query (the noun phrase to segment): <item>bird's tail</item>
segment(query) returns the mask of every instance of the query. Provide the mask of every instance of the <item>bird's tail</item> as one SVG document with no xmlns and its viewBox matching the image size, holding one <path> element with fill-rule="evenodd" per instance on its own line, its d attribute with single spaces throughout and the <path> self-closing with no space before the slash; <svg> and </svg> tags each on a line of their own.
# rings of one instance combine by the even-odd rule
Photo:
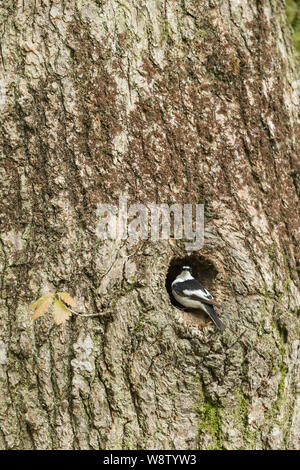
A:
<svg viewBox="0 0 300 470">
<path fill-rule="evenodd" d="M 205 307 L 205 309 L 208 314 L 217 327 L 222 331 L 226 328 L 225 324 L 220 320 L 215 311 L 213 306 L 208 304 L 206 304 Z"/>
</svg>

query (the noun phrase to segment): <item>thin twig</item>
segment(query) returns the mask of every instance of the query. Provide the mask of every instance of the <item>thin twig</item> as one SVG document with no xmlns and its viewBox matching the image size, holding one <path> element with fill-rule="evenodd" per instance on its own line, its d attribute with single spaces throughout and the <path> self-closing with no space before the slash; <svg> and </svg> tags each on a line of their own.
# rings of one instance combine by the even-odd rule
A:
<svg viewBox="0 0 300 470">
<path fill-rule="evenodd" d="M 87 314 L 79 312 L 77 312 L 68 307 L 71 312 L 76 315 L 83 317 L 93 317 L 100 316 L 100 314 L 99 313 L 95 314 Z"/>
</svg>

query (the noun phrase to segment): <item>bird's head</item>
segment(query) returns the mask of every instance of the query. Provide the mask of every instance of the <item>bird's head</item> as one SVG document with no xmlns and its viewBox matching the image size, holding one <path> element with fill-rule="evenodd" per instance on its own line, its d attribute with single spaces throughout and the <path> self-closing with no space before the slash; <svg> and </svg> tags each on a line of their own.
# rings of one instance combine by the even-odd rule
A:
<svg viewBox="0 0 300 470">
<path fill-rule="evenodd" d="M 183 282 L 190 279 L 193 279 L 192 273 L 192 269 L 190 266 L 186 265 L 185 265 L 181 267 L 181 271 L 180 272 L 175 279 L 172 284 L 172 285 L 177 283 L 179 282 Z"/>
<path fill-rule="evenodd" d="M 188 273 L 187 272 L 191 274 L 192 276 L 192 270 L 191 266 L 186 265 L 182 267 L 182 271 L 184 274 L 184 272 Z"/>
</svg>

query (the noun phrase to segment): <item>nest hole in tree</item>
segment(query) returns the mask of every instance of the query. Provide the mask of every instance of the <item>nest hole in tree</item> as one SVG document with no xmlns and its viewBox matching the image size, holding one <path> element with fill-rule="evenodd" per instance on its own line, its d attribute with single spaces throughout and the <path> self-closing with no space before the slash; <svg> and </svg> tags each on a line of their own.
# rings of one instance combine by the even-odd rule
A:
<svg viewBox="0 0 300 470">
<path fill-rule="evenodd" d="M 192 267 L 192 272 L 194 277 L 202 283 L 205 288 L 206 288 L 213 294 L 214 281 L 218 272 L 215 266 L 212 261 L 202 255 L 197 254 L 193 254 L 183 257 L 179 257 L 173 258 L 170 262 L 166 277 L 166 289 L 169 295 L 172 305 L 178 308 L 182 309 L 182 307 L 176 300 L 172 294 L 171 285 L 174 280 L 181 271 L 184 265 L 188 265 Z"/>
</svg>

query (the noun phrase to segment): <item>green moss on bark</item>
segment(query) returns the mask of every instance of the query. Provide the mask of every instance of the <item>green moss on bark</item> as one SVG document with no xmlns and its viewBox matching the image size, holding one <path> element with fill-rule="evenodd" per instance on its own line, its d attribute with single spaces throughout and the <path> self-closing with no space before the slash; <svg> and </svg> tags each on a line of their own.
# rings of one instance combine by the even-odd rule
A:
<svg viewBox="0 0 300 470">
<path fill-rule="evenodd" d="M 207 434 L 211 440 L 211 445 L 208 447 L 212 450 L 222 449 L 222 411 L 223 407 L 219 399 L 214 399 L 211 397 L 201 388 L 200 393 L 200 403 L 196 407 L 196 412 L 199 418 L 198 430 L 200 439 L 201 441 Z"/>
<path fill-rule="evenodd" d="M 286 9 L 288 21 L 290 25 L 292 32 L 293 36 L 293 40 L 295 47 L 299 52 L 300 50 L 300 0 L 286 0 Z"/>
</svg>

